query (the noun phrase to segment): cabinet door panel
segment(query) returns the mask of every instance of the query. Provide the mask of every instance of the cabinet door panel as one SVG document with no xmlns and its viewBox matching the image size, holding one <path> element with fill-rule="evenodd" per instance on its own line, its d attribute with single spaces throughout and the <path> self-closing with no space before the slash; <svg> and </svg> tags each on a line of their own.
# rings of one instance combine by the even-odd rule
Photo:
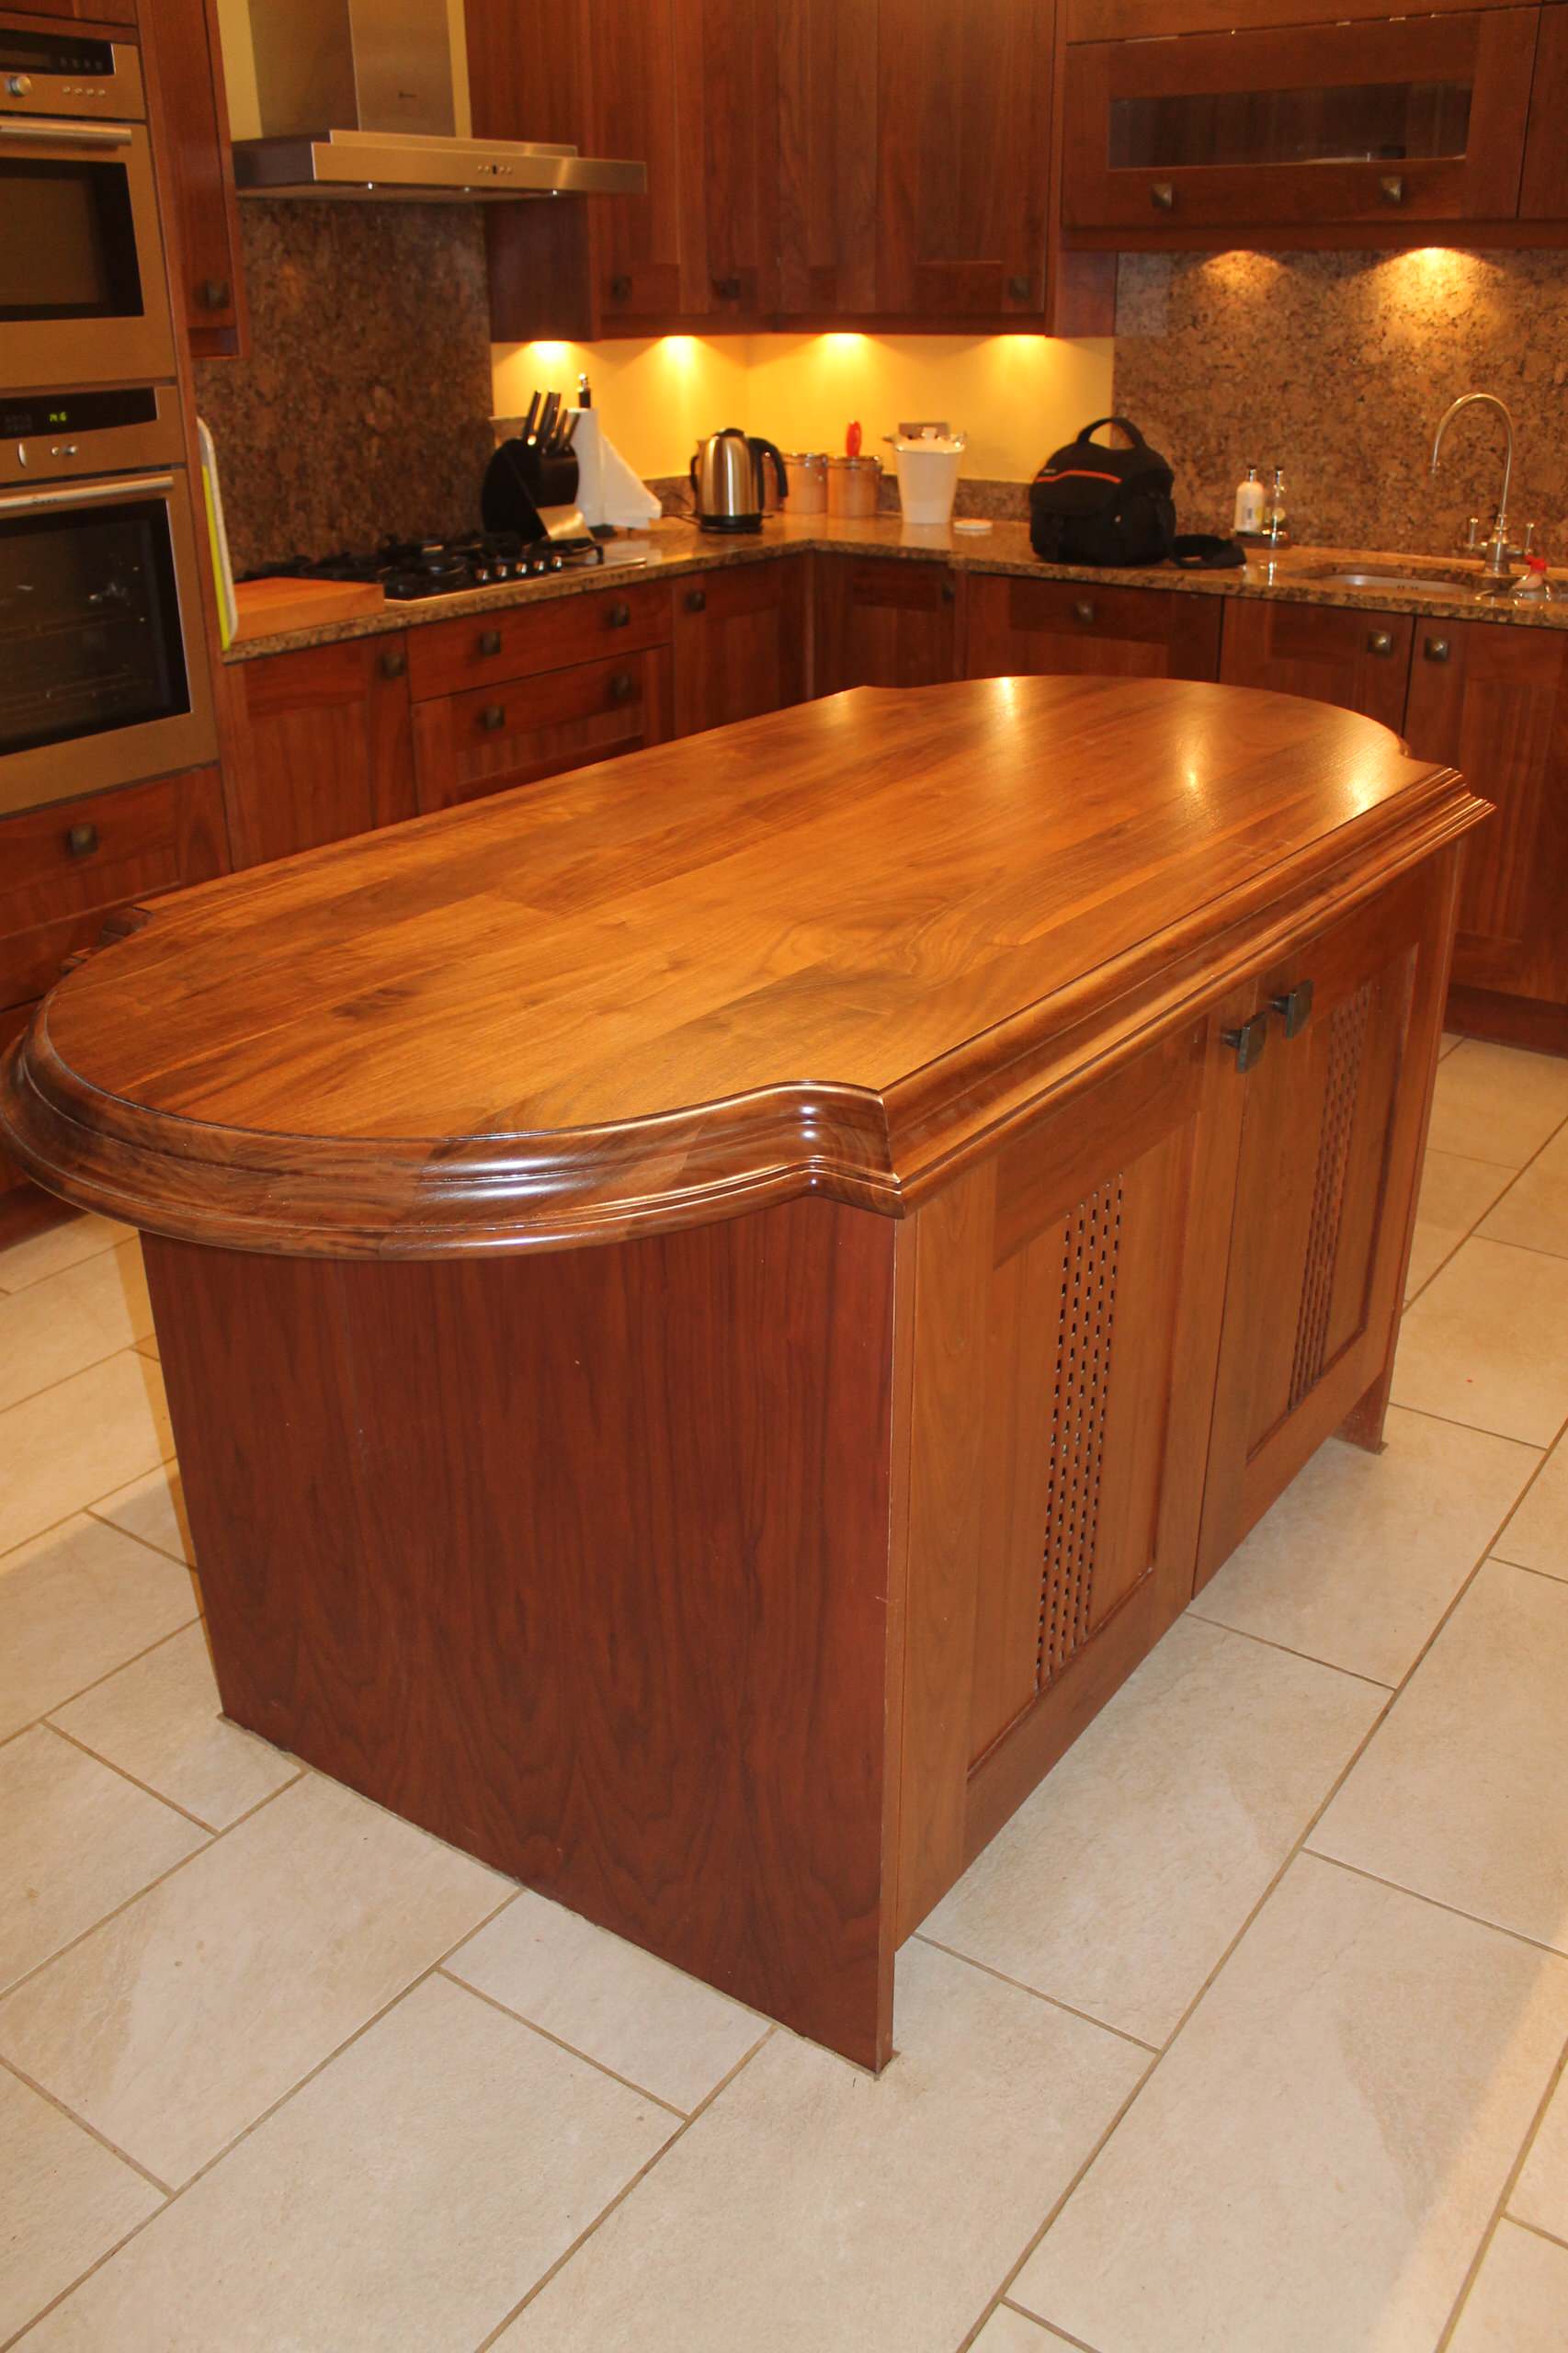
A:
<svg viewBox="0 0 1568 2353">
<path fill-rule="evenodd" d="M 193 356 L 210 358 L 244 354 L 245 329 L 238 222 L 216 0 L 159 0 L 149 13 L 165 119 L 159 189 L 165 217 L 172 217 L 179 269 L 176 294 L 176 314 L 183 315 Z"/>
<path fill-rule="evenodd" d="M 1562 132 L 1568 112 L 1568 9 L 1553 5 L 1541 8 L 1519 207 L 1523 220 L 1568 220 L 1568 142 Z"/>
<path fill-rule="evenodd" d="M 236 867 L 262 863 L 413 815 L 415 805 L 405 641 L 381 636 L 254 659 L 227 674 L 237 720 L 230 750 L 231 829 Z"/>
<path fill-rule="evenodd" d="M 877 108 L 878 0 L 778 0 L 778 301 L 783 314 L 818 319 L 872 314 L 877 311 L 878 162 L 876 139 L 867 135 Z"/>
<path fill-rule="evenodd" d="M 814 691 L 821 696 L 858 685 L 915 686 L 956 676 L 956 582 L 943 566 L 911 561 L 824 556 L 816 559 Z"/>
<path fill-rule="evenodd" d="M 454 806 L 663 741 L 667 732 L 669 656 L 664 650 L 602 661 L 473 693 L 420 702 L 415 715 L 418 802 L 422 813 Z"/>
<path fill-rule="evenodd" d="M 965 673 L 970 678 L 1055 673 L 1214 679 L 1220 666 L 1221 600 L 1192 593 L 1123 588 L 976 574 L 968 583 Z"/>
<path fill-rule="evenodd" d="M 683 735 L 773 711 L 804 699 L 807 675 L 807 562 L 795 559 L 725 569 L 674 583 L 675 620 L 676 734 Z"/>
<path fill-rule="evenodd" d="M 1415 625 L 1411 615 L 1237 599 L 1227 604 L 1223 620 L 1220 673 L 1221 682 L 1299 695 L 1361 712 L 1397 731 L 1402 730 Z"/>
<path fill-rule="evenodd" d="M 1404 732 L 1416 756 L 1450 764 L 1494 807 L 1492 819 L 1467 838 L 1453 964 L 1453 981 L 1461 985 L 1568 1006 L 1568 642 L 1556 631 L 1518 629 L 1483 620 L 1420 624 Z"/>
<path fill-rule="evenodd" d="M 1436 1051 L 1451 858 L 1435 859 L 1382 897 L 1307 944 L 1266 977 L 1258 995 L 1263 1007 L 1309 981 L 1314 985 L 1310 1018 L 1290 1038 L 1283 1015 L 1270 1012 L 1265 1052 L 1243 1080 L 1244 1112 L 1199 1576 L 1210 1576 L 1325 1436 L 1346 1419 L 1389 1361 L 1409 1225 L 1408 1210 Z"/>
</svg>

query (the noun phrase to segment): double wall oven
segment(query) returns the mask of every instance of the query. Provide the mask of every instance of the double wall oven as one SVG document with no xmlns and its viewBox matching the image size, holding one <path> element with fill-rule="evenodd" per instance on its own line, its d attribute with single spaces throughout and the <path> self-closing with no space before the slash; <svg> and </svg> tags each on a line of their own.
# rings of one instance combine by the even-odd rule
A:
<svg viewBox="0 0 1568 2353">
<path fill-rule="evenodd" d="M 135 46 L 0 17 L 0 813 L 195 766 L 214 756 L 214 730 L 202 626 L 195 509 L 178 392 L 154 175 L 147 141 L 140 62 Z"/>
</svg>

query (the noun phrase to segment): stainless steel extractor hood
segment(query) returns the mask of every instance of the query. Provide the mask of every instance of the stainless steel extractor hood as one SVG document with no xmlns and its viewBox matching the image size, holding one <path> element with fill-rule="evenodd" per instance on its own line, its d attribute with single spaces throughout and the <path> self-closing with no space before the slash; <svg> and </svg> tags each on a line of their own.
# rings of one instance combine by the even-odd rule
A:
<svg viewBox="0 0 1568 2353">
<path fill-rule="evenodd" d="M 641 163 L 583 157 L 574 146 L 472 139 L 454 69 L 449 0 L 249 0 L 261 136 L 234 142 L 235 180 L 241 194 L 365 200 L 463 201 L 578 194 L 644 194 L 647 170 Z"/>
</svg>

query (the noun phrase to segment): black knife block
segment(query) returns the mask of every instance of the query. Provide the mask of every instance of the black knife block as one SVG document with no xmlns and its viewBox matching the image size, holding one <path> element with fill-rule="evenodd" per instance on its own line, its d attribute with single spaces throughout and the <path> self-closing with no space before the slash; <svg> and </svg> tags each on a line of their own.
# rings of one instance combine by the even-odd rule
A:
<svg viewBox="0 0 1568 2353">
<path fill-rule="evenodd" d="M 516 534 L 526 543 L 542 541 L 562 532 L 555 517 L 575 517 L 580 472 L 575 457 L 570 452 L 548 458 L 519 438 L 500 444 L 488 466 L 482 493 L 482 519 L 486 531 Z M 585 528 L 579 517 L 571 527 L 578 533 Z"/>
</svg>

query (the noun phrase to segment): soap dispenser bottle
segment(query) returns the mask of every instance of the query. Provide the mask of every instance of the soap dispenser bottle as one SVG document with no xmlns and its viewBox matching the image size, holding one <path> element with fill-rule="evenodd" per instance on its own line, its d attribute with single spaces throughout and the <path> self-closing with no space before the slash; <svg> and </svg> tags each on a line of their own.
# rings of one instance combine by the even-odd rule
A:
<svg viewBox="0 0 1568 2353">
<path fill-rule="evenodd" d="M 1273 471 L 1272 483 L 1267 497 L 1264 523 L 1265 534 L 1272 547 L 1288 547 L 1291 541 L 1288 525 L 1288 509 L 1283 467 L 1276 465 Z"/>
<path fill-rule="evenodd" d="M 1237 487 L 1234 506 L 1233 529 L 1238 534 L 1256 536 L 1262 533 L 1264 517 L 1264 490 L 1258 479 L 1257 466 L 1248 466 L 1246 477 Z"/>
</svg>

